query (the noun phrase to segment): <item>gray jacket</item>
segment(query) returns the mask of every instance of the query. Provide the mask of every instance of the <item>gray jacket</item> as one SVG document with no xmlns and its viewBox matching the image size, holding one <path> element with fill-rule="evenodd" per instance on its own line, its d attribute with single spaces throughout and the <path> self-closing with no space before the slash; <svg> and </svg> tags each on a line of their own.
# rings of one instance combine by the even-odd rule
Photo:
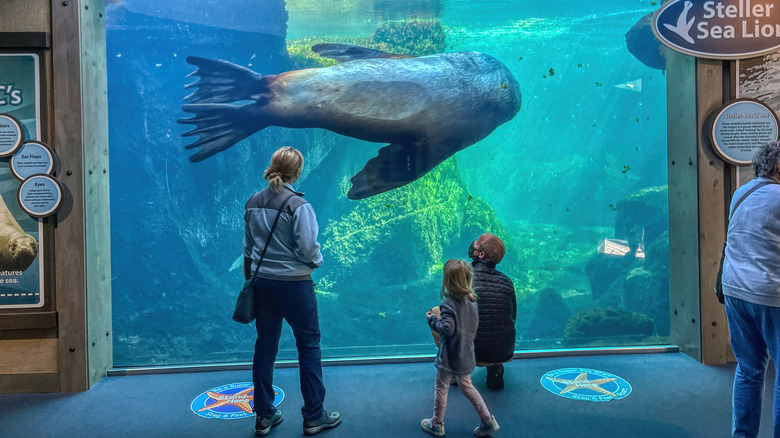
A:
<svg viewBox="0 0 780 438">
<path fill-rule="evenodd" d="M 770 184 L 758 189 L 747 197 L 733 214 L 728 226 L 726 255 L 724 262 L 722 281 L 724 294 L 736 298 L 756 304 L 773 307 L 780 307 L 780 184 Z M 758 178 L 740 187 L 733 195 L 730 210 L 734 211 L 734 205 L 746 191 L 762 181 L 772 181 L 765 178 Z"/>
<path fill-rule="evenodd" d="M 311 279 L 311 272 L 321 265 L 323 260 L 317 240 L 318 234 L 318 225 L 312 207 L 301 197 L 303 194 L 294 190 L 291 185 L 285 184 L 286 189 L 278 194 L 268 188 L 255 194 L 247 201 L 244 214 L 245 232 L 243 247 L 244 257 L 252 260 L 251 272 L 257 269 L 257 265 L 274 221 L 285 200 L 292 194 L 286 206 L 282 211 L 260 267 L 257 276 L 261 278 L 290 281 Z"/>
<path fill-rule="evenodd" d="M 467 300 L 456 300 L 448 296 L 440 305 L 441 319 L 432 314 L 428 318 L 429 327 L 441 335 L 441 345 L 435 361 L 435 366 L 439 369 L 459 376 L 471 374 L 475 367 L 474 339 L 478 325 L 478 312 L 477 303 Z"/>
</svg>

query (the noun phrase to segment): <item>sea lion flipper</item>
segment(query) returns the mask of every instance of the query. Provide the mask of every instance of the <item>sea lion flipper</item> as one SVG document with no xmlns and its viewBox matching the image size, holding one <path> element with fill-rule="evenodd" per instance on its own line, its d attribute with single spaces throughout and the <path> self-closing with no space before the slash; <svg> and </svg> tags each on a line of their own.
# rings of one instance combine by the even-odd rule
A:
<svg viewBox="0 0 780 438">
<path fill-rule="evenodd" d="M 194 56 L 188 56 L 187 62 L 199 68 L 188 76 L 197 76 L 201 78 L 193 83 L 185 85 L 186 88 L 198 88 L 184 99 L 191 103 L 227 103 L 245 100 L 259 100 L 259 96 L 267 91 L 266 81 L 263 80 L 263 76 L 247 68 L 222 60 L 215 60 Z"/>
<path fill-rule="evenodd" d="M 347 195 L 349 199 L 362 199 L 400 187 L 418 179 L 459 150 L 442 145 L 420 144 L 397 144 L 393 143 L 380 149 L 378 155 L 367 162 L 363 169 L 351 178 L 352 186 Z"/>
<path fill-rule="evenodd" d="M 361 59 L 386 58 L 397 59 L 414 57 L 410 55 L 395 54 L 360 46 L 344 43 L 322 43 L 312 46 L 311 50 L 322 57 L 333 59 L 340 62 L 344 62 Z"/>
<path fill-rule="evenodd" d="M 182 106 L 182 110 L 195 115 L 188 119 L 179 119 L 178 123 L 195 125 L 194 129 L 183 134 L 183 136 L 200 136 L 197 141 L 186 146 L 186 149 L 200 147 L 199 151 L 190 157 L 190 161 L 200 161 L 230 147 L 257 131 L 267 126 L 258 115 L 262 112 L 261 108 L 267 103 L 267 83 L 263 76 L 244 67 L 225 61 L 208 59 L 195 56 L 189 56 L 187 62 L 199 68 L 188 76 L 200 76 L 199 80 L 185 87 L 197 87 L 196 91 L 184 98 L 191 103 Z M 252 99 L 253 104 L 230 104 Z"/>
<path fill-rule="evenodd" d="M 200 136 L 197 141 L 184 147 L 189 149 L 200 147 L 199 151 L 190 157 L 190 161 L 197 162 L 228 148 L 259 130 L 267 126 L 260 122 L 261 118 L 257 115 L 261 112 L 262 104 L 255 103 L 241 106 L 229 104 L 187 104 L 182 106 L 183 111 L 195 115 L 190 118 L 177 120 L 178 123 L 195 125 L 195 128 L 182 134 L 184 136 Z"/>
</svg>

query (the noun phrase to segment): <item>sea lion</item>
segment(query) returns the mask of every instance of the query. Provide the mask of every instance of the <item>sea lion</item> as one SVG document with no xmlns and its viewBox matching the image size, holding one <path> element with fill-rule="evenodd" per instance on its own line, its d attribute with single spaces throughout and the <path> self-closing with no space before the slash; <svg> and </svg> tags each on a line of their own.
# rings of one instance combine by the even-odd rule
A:
<svg viewBox="0 0 780 438">
<path fill-rule="evenodd" d="M 453 154 L 485 138 L 500 125 L 512 119 L 521 107 L 521 94 L 518 83 L 506 66 L 491 56 L 477 52 L 457 52 L 418 57 L 394 54 L 347 44 L 317 44 L 311 49 L 318 54 L 342 62 L 334 66 L 291 71 L 275 75 L 261 75 L 243 67 L 222 60 L 188 57 L 186 61 L 198 67 L 191 75 L 200 76 L 199 80 L 186 86 L 198 88 L 184 99 L 190 101 L 181 108 L 195 116 L 178 122 L 196 126 L 183 136 L 200 136 L 187 149 L 201 147 L 189 160 L 200 161 L 231 146 L 267 126 L 295 128 L 323 128 L 344 135 L 372 142 L 389 143 L 351 179 L 353 185 L 348 194 L 349 199 L 362 199 L 405 185 L 419 178 Z"/>
<path fill-rule="evenodd" d="M 651 68 L 666 72 L 666 60 L 662 46 L 660 42 L 653 34 L 651 29 L 654 12 L 651 12 L 640 19 L 625 35 L 627 48 L 630 53 L 637 59 L 645 65 Z"/>
<path fill-rule="evenodd" d="M 14 217 L 1 196 L 0 197 L 0 271 L 24 271 L 31 265 L 38 253 L 38 244 L 35 238 L 23 230 Z"/>
</svg>

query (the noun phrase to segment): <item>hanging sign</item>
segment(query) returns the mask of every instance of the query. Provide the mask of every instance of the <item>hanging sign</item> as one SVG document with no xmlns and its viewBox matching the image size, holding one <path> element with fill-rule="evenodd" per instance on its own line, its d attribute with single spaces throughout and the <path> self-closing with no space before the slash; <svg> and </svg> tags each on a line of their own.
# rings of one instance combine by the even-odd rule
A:
<svg viewBox="0 0 780 438">
<path fill-rule="evenodd" d="M 705 125 L 709 132 L 709 139 L 714 150 L 724 161 L 737 165 L 746 165 L 750 164 L 755 153 L 763 146 L 778 139 L 778 126 L 780 121 L 772 109 L 763 103 L 755 99 L 742 98 L 728 103 L 710 114 Z"/>
<path fill-rule="evenodd" d="M 750 58 L 774 51 L 780 48 L 780 5 L 770 0 L 674 0 L 663 5 L 656 13 L 653 19 L 652 30 L 657 39 L 673 50 L 695 57 L 717 59 L 737 59 Z"/>
</svg>

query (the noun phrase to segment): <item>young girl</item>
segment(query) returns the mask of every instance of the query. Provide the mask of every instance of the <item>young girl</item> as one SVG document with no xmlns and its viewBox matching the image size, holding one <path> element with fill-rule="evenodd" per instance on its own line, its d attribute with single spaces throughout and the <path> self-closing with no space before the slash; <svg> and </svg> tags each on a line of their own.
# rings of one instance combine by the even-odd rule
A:
<svg viewBox="0 0 780 438">
<path fill-rule="evenodd" d="M 434 398 L 434 412 L 432 418 L 422 420 L 421 425 L 423 430 L 436 436 L 445 435 L 443 421 L 450 383 L 455 379 L 460 390 L 476 409 L 481 421 L 480 425 L 473 431 L 476 437 L 489 436 L 499 430 L 499 425 L 488 410 L 481 396 L 471 382 L 470 373 L 475 369 L 475 356 L 473 343 L 478 324 L 477 299 L 472 290 L 472 269 L 466 262 L 452 258 L 444 264 L 441 296 L 444 300 L 439 307 L 441 317 L 435 314 L 434 308 L 426 314 L 429 326 L 441 336 L 441 344 L 435 362 L 437 369 Z"/>
</svg>

